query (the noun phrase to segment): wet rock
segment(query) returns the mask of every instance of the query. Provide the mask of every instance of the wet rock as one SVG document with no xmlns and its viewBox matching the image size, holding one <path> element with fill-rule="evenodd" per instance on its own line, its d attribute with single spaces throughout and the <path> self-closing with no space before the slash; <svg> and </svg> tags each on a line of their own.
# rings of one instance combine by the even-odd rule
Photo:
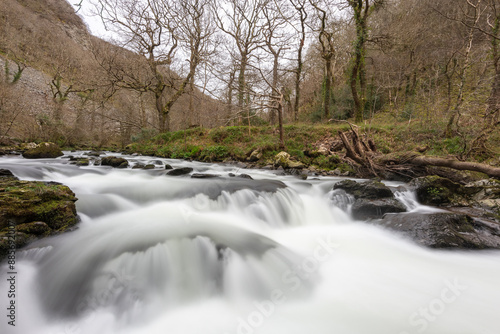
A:
<svg viewBox="0 0 500 334">
<path fill-rule="evenodd" d="M 155 165 L 153 164 L 148 164 L 144 166 L 143 169 L 147 170 L 154 169 L 155 167 Z"/>
<path fill-rule="evenodd" d="M 5 177 L 7 177 L 17 179 L 10 170 L 6 169 L 0 169 L 0 178 Z"/>
<path fill-rule="evenodd" d="M 177 176 L 184 175 L 191 173 L 193 170 L 193 168 L 189 167 L 183 167 L 179 168 L 173 169 L 168 172 L 167 171 L 167 175 L 173 176 Z"/>
<path fill-rule="evenodd" d="M 406 207 L 400 202 L 394 198 L 372 199 L 366 199 L 360 198 L 355 201 L 352 207 L 352 215 L 354 219 L 361 220 L 381 218 L 387 213 L 391 213 L 406 212 Z"/>
<path fill-rule="evenodd" d="M 231 177 L 236 177 L 236 174 L 232 173 L 228 173 L 228 176 Z"/>
<path fill-rule="evenodd" d="M 382 183 L 377 181 L 358 182 L 351 180 L 344 180 L 334 185 L 333 189 L 341 189 L 353 196 L 355 200 L 352 207 L 352 218 L 361 220 L 381 218 L 386 213 L 406 212 L 406 207 L 394 197 L 393 192 L 386 186 Z"/>
<path fill-rule="evenodd" d="M 51 182 L 26 181 L 18 180 L 13 177 L 8 176 L 0 178 L 0 260 L 7 254 L 9 247 L 7 236 L 13 225 L 16 233 L 16 247 L 21 247 L 29 243 L 42 237 L 59 233 L 66 231 L 77 223 L 77 218 L 75 204 L 76 198 L 73 192 L 67 187 L 57 183 Z"/>
<path fill-rule="evenodd" d="M 191 178 L 202 179 L 211 178 L 215 178 L 220 177 L 220 175 L 214 174 L 196 173 L 195 173 L 191 175 Z"/>
<path fill-rule="evenodd" d="M 99 157 L 101 155 L 105 153 L 101 151 L 91 151 L 87 153 L 87 156 Z"/>
<path fill-rule="evenodd" d="M 76 161 L 76 165 L 79 166 L 88 166 L 89 164 L 89 159 L 81 158 Z"/>
<path fill-rule="evenodd" d="M 59 147 L 55 144 L 46 142 L 47 143 L 40 143 L 37 147 L 30 149 L 29 149 L 23 153 L 23 157 L 28 159 L 51 158 L 55 158 L 61 156 L 63 156 L 63 154 Z"/>
<path fill-rule="evenodd" d="M 127 168 L 128 166 L 128 162 L 126 159 L 119 157 L 111 156 L 107 156 L 109 157 L 103 157 L 101 160 L 101 165 L 106 166 L 110 166 L 116 168 Z"/>
<path fill-rule="evenodd" d="M 420 177 L 412 180 L 409 185 L 414 188 L 418 199 L 420 203 L 428 205 L 440 206 L 449 205 L 462 205 L 466 206 L 468 203 L 464 197 L 465 193 L 463 188 L 461 185 L 443 177 L 434 175 L 430 176 Z"/>
<path fill-rule="evenodd" d="M 394 198 L 394 195 L 390 189 L 382 183 L 377 181 L 358 182 L 351 180 L 344 180 L 339 182 L 334 185 L 333 189 L 343 189 L 347 193 L 353 195 L 356 199 L 360 198 L 367 199 Z"/>
<path fill-rule="evenodd" d="M 379 223 L 381 225 L 398 232 L 412 239 L 419 244 L 433 248 L 483 249 L 493 248 L 500 249 L 500 224 L 484 220 L 476 219 L 464 214 L 450 213 L 405 213 L 403 214 L 390 214 L 385 216 Z"/>
<path fill-rule="evenodd" d="M 172 169 L 174 168 L 170 165 L 169 164 L 165 164 L 165 169 L 169 170 Z"/>
<path fill-rule="evenodd" d="M 164 163 L 160 160 L 151 160 L 153 161 L 149 161 L 148 164 L 158 165 L 163 166 Z"/>
<path fill-rule="evenodd" d="M 145 164 L 141 163 L 135 163 L 132 167 L 132 169 L 141 169 L 145 167 Z"/>
<path fill-rule="evenodd" d="M 250 175 L 246 174 L 242 173 L 244 174 L 240 174 L 236 177 L 247 179 L 253 180 L 253 179 Z"/>
</svg>

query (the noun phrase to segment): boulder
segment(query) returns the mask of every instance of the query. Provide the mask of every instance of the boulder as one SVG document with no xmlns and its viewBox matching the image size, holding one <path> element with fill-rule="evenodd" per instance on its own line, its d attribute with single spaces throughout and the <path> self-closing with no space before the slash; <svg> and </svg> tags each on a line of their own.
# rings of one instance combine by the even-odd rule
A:
<svg viewBox="0 0 500 334">
<path fill-rule="evenodd" d="M 382 183 L 377 181 L 372 180 L 365 182 L 358 182 L 351 180 L 344 180 L 339 182 L 334 185 L 333 189 L 342 189 L 347 193 L 353 195 L 357 199 L 361 198 L 364 199 L 373 199 L 390 198 L 394 198 L 393 192 L 386 186 Z"/>
<path fill-rule="evenodd" d="M 155 167 L 155 165 L 153 164 L 148 164 L 144 166 L 143 169 L 147 170 L 152 169 L 156 168 Z"/>
<path fill-rule="evenodd" d="M 354 197 L 354 201 L 351 212 L 354 219 L 363 220 L 380 218 L 387 213 L 397 213 L 406 211 L 406 207 L 396 199 L 392 191 L 382 183 L 377 181 L 372 180 L 365 182 L 358 182 L 351 180 L 344 180 L 335 184 L 333 190 L 340 189 L 353 196 Z"/>
<path fill-rule="evenodd" d="M 16 239 L 16 247 L 20 248 L 31 242 L 43 237 L 63 232 L 74 226 L 78 222 L 75 204 L 76 198 L 73 192 L 66 186 L 52 182 L 23 181 L 10 176 L 0 177 L 0 259 L 6 256 L 9 249 L 8 236 L 13 228 Z"/>
<path fill-rule="evenodd" d="M 174 168 L 170 165 L 169 164 L 165 164 L 165 169 L 169 170 L 172 169 Z"/>
<path fill-rule="evenodd" d="M 132 168 L 133 169 L 141 169 L 145 167 L 145 164 L 138 162 L 139 163 L 135 163 Z"/>
<path fill-rule="evenodd" d="M 52 143 L 46 143 L 40 143 L 37 147 L 30 149 L 29 149 L 23 153 L 23 157 L 28 159 L 51 158 L 55 158 L 63 155 L 62 151 L 60 149 L 56 144 Z"/>
<path fill-rule="evenodd" d="M 77 160 L 76 163 L 77 166 L 88 166 L 89 164 L 89 159 L 83 158 L 81 158 Z"/>
<path fill-rule="evenodd" d="M 259 161 L 262 158 L 263 154 L 261 151 L 262 150 L 257 149 L 257 150 L 252 151 L 248 159 L 248 161 L 253 162 Z"/>
<path fill-rule="evenodd" d="M 236 177 L 247 179 L 253 180 L 253 179 L 250 175 L 242 173 L 243 174 L 240 174 Z"/>
<path fill-rule="evenodd" d="M 464 214 L 450 213 L 405 213 L 403 214 L 390 214 L 385 216 L 379 223 L 381 225 L 398 232 L 412 239 L 419 244 L 433 248 L 483 249 L 493 248 L 500 249 L 500 224 L 488 221 L 476 219 Z"/>
<path fill-rule="evenodd" d="M 116 168 L 127 168 L 128 166 L 128 162 L 126 159 L 119 157 L 111 156 L 107 156 L 109 157 L 103 157 L 101 160 L 101 165 L 106 166 L 110 166 Z"/>
<path fill-rule="evenodd" d="M 469 206 L 467 190 L 461 185 L 443 177 L 433 175 L 413 179 L 409 184 L 415 190 L 417 198 L 419 202 L 426 205 L 441 206 Z M 470 188 L 469 191 L 472 192 L 477 191 Z"/>
<path fill-rule="evenodd" d="M 179 168 L 173 169 L 168 172 L 167 171 L 167 175 L 173 176 L 177 176 L 184 175 L 191 173 L 193 170 L 193 168 L 189 167 L 183 167 Z"/>
<path fill-rule="evenodd" d="M 286 152 L 282 151 L 275 156 L 274 161 L 274 166 L 277 167 L 282 167 L 286 169 L 290 168 L 295 169 L 301 169 L 305 167 L 306 166 L 302 163 L 291 160 L 291 155 Z"/>
<path fill-rule="evenodd" d="M 17 179 L 10 170 L 6 169 L 0 169 L 0 178 L 3 177 L 7 177 Z"/>
<path fill-rule="evenodd" d="M 195 173 L 191 175 L 191 178 L 203 179 L 210 178 L 215 178 L 220 177 L 220 175 L 214 174 L 196 173 Z"/>
<path fill-rule="evenodd" d="M 359 220 L 382 218 L 386 213 L 393 213 L 406 212 L 406 207 L 400 202 L 394 198 L 368 199 L 360 198 L 355 201 L 351 209 L 353 218 Z"/>
<path fill-rule="evenodd" d="M 105 153 L 101 151 L 91 151 L 87 153 L 87 156 L 99 157 L 101 155 Z"/>
</svg>

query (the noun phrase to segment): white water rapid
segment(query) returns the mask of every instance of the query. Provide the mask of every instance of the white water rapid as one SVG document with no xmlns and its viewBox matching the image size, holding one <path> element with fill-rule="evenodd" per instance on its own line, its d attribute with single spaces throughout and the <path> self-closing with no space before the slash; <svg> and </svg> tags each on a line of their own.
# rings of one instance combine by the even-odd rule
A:
<svg viewBox="0 0 500 334">
<path fill-rule="evenodd" d="M 8 269 L 6 263 L 1 264 L 0 299 L 1 310 L 0 333 L 39 334 L 401 334 L 500 334 L 500 251 L 444 251 L 427 249 L 369 222 L 354 221 L 349 217 L 350 201 L 348 197 L 331 190 L 339 178 L 322 178 L 303 181 L 291 176 L 277 176 L 271 171 L 239 169 L 234 166 L 196 163 L 176 160 L 126 156 L 130 162 L 157 163 L 154 170 L 114 169 L 102 166 L 77 167 L 64 158 L 36 160 L 8 157 L 0 157 L 0 168 L 10 169 L 19 179 L 61 182 L 70 187 L 78 197 L 77 208 L 81 221 L 75 231 L 41 240 L 16 253 L 16 327 L 8 325 Z M 164 162 L 179 167 L 193 167 L 195 172 L 222 175 L 212 179 L 193 179 L 188 176 L 165 176 Z M 418 204 L 410 191 L 396 190 L 400 183 L 387 183 L 410 211 L 433 210 Z M 237 177 L 228 177 L 228 173 L 249 174 L 254 180 Z"/>
</svg>

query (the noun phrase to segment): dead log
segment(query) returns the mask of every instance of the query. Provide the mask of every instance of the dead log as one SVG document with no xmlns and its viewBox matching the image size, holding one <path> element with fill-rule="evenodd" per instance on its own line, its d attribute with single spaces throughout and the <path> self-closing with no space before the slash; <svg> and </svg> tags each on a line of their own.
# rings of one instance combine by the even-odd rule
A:
<svg viewBox="0 0 500 334">
<path fill-rule="evenodd" d="M 463 170 L 480 172 L 492 177 L 500 179 L 500 168 L 481 163 L 471 162 L 464 162 L 456 160 L 443 158 L 423 156 L 415 152 L 407 152 L 399 154 L 393 154 L 383 155 L 377 152 L 373 141 L 368 139 L 368 145 L 361 139 L 356 129 L 351 126 L 351 141 L 348 140 L 348 136 L 342 131 L 337 132 L 346 150 L 346 156 L 367 170 L 374 176 L 382 175 L 386 172 L 390 172 L 408 176 L 415 174 L 412 170 L 418 167 L 445 167 L 457 170 Z"/>
<path fill-rule="evenodd" d="M 465 162 L 449 159 L 433 157 L 421 156 L 417 156 L 410 160 L 408 163 L 418 166 L 431 166 L 446 167 L 451 168 L 457 170 L 465 170 L 479 172 L 486 174 L 490 177 L 494 177 L 500 179 L 500 168 L 491 166 L 486 164 L 471 162 Z"/>
</svg>

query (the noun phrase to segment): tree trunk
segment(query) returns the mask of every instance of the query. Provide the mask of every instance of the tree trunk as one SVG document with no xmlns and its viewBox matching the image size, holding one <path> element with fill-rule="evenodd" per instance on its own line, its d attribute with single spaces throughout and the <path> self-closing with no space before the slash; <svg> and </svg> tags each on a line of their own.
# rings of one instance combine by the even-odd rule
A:
<svg viewBox="0 0 500 334">
<path fill-rule="evenodd" d="M 239 115 L 238 118 L 238 124 L 241 125 L 242 123 L 242 119 L 241 112 L 242 114 L 244 108 L 245 90 L 245 86 L 246 84 L 245 79 L 245 75 L 247 63 L 247 59 L 246 55 L 242 55 L 238 78 L 238 110 Z"/>
<path fill-rule="evenodd" d="M 324 117 L 327 121 L 330 117 L 330 100 L 331 96 L 332 76 L 331 61 L 332 57 L 326 57 L 325 60 L 326 74 L 325 81 L 324 102 L 323 100 L 324 108 Z"/>
<path fill-rule="evenodd" d="M 488 100 L 488 105 L 486 113 L 486 124 L 490 125 L 496 125 L 500 121 L 499 117 L 500 111 L 500 56 L 495 54 L 495 61 L 494 65 L 495 69 L 495 74 L 494 79 Z"/>
<path fill-rule="evenodd" d="M 485 174 L 491 177 L 500 178 L 500 168 L 491 166 L 486 164 L 471 162 L 465 162 L 443 158 L 422 156 L 413 152 L 385 155 L 377 154 L 373 142 L 368 141 L 368 145 L 363 141 L 358 134 L 355 128 L 351 127 L 351 141 L 349 141 L 345 133 L 341 131 L 337 132 L 346 150 L 346 156 L 356 163 L 368 170 L 371 176 L 376 176 L 385 172 L 393 172 L 405 175 L 414 175 L 415 167 L 425 167 L 430 166 L 445 167 L 457 170 L 464 170 L 480 172 Z"/>
<path fill-rule="evenodd" d="M 280 149 L 285 149 L 284 141 L 283 128 L 283 94 L 280 94 L 280 98 L 278 102 L 278 106 L 277 110 L 278 114 L 279 130 L 280 144 Z"/>
<path fill-rule="evenodd" d="M 273 74 L 273 83 L 272 81 L 273 89 L 273 95 L 277 93 L 278 79 L 279 54 L 276 52 L 274 53 Z M 276 114 L 279 113 L 279 107 L 278 107 L 271 109 L 270 121 L 270 125 L 274 125 L 276 121 Z"/>
<path fill-rule="evenodd" d="M 301 94 L 300 88 L 301 78 L 303 67 L 302 54 L 305 41 L 305 27 L 303 15 L 303 11 L 300 12 L 301 18 L 301 31 L 302 35 L 298 50 L 297 57 L 297 66 L 295 84 L 295 102 L 293 112 L 294 123 L 298 121 L 298 116 L 300 100 L 300 92 Z"/>
<path fill-rule="evenodd" d="M 451 168 L 457 170 L 462 170 L 475 171 L 483 173 L 491 177 L 500 178 L 500 168 L 491 166 L 486 164 L 477 163 L 471 162 L 465 162 L 454 160 L 442 158 L 430 157 L 422 156 L 418 156 L 407 162 L 417 166 L 433 166 L 446 167 Z"/>
<path fill-rule="evenodd" d="M 227 117 L 229 121 L 228 122 L 229 125 L 234 125 L 233 115 L 232 110 L 233 104 L 232 106 L 233 100 L 233 91 L 235 76 L 235 72 L 236 70 L 232 71 L 231 70 L 228 86 L 228 104 Z"/>
</svg>

